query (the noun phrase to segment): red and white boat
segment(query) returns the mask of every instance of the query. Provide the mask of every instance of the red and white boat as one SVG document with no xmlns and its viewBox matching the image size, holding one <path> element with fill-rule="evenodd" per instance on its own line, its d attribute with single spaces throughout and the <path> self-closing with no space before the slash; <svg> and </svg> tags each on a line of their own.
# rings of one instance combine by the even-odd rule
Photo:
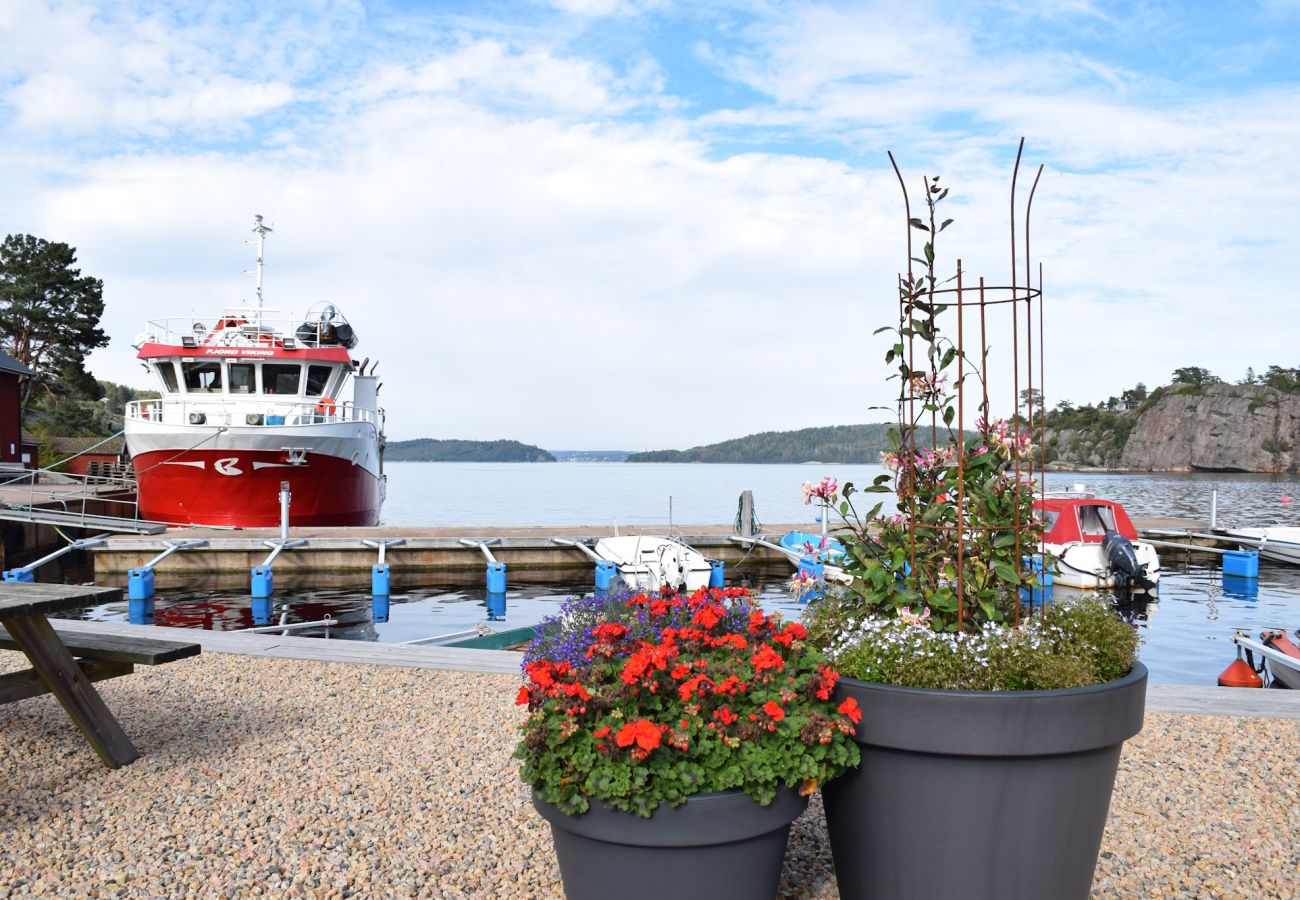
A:
<svg viewBox="0 0 1300 900">
<path fill-rule="evenodd" d="M 1119 502 L 1099 499 L 1078 487 L 1073 491 L 1050 493 L 1033 504 L 1036 513 L 1043 521 L 1042 551 L 1054 557 L 1055 564 L 1052 570 L 1055 584 L 1089 590 L 1105 588 L 1123 592 L 1138 591 L 1152 592 L 1156 590 L 1160 575 L 1160 561 L 1154 546 L 1138 539 L 1138 533 L 1123 507 Z"/>
<path fill-rule="evenodd" d="M 257 237 L 256 304 L 225 310 L 219 317 L 152 319 L 137 340 L 138 357 L 155 377 L 162 398 L 128 403 L 124 434 L 136 474 L 140 517 L 164 523 L 250 527 L 276 526 L 281 522 L 280 493 L 284 482 L 290 487 L 290 525 L 376 525 L 385 495 L 386 477 L 383 472 L 384 414 L 378 403 L 379 379 L 349 355 L 358 342 L 350 324 L 332 304 L 318 303 L 302 318 L 273 319 L 264 315 L 262 300 L 262 258 L 265 235 L 271 231 L 257 215 L 253 230 Z"/>
</svg>

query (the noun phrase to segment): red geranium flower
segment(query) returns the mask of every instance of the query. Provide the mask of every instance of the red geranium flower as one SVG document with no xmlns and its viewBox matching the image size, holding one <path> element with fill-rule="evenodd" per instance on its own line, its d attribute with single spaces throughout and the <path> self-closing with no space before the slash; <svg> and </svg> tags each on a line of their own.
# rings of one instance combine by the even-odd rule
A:
<svg viewBox="0 0 1300 900">
<path fill-rule="evenodd" d="M 519 691 L 516 697 L 515 704 L 518 705 L 524 705 L 529 703 L 531 698 L 531 694 L 528 687 L 525 685 L 520 687 Z"/>
<path fill-rule="evenodd" d="M 770 669 L 782 669 L 785 664 L 783 658 L 770 646 L 764 645 L 750 658 L 756 672 L 761 672 Z"/>
<path fill-rule="evenodd" d="M 837 708 L 838 712 L 847 716 L 855 725 L 861 722 L 862 715 L 861 711 L 855 698 L 849 697 L 844 700 Z"/>
<path fill-rule="evenodd" d="M 784 711 L 780 705 L 773 701 L 769 701 L 764 704 L 763 710 L 775 721 L 779 723 L 785 716 Z"/>
<path fill-rule="evenodd" d="M 647 719 L 640 719 L 635 722 L 624 725 L 616 735 L 616 743 L 621 747 L 628 747 L 634 744 L 643 750 L 648 752 L 659 746 L 661 739 L 661 734 L 658 728 Z"/>
</svg>

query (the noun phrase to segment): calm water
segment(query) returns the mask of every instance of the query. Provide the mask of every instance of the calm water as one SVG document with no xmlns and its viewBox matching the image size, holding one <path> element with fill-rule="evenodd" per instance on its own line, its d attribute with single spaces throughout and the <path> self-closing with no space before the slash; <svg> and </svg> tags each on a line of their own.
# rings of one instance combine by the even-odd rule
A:
<svg viewBox="0 0 1300 900">
<path fill-rule="evenodd" d="M 382 514 L 384 524 L 469 526 L 554 525 L 667 524 L 671 502 L 673 524 L 725 524 L 735 520 L 740 491 L 752 489 L 759 521 L 777 524 L 814 523 L 817 510 L 802 504 L 801 483 L 827 476 L 864 487 L 883 471 L 880 466 L 581 463 L 545 464 L 400 462 L 388 464 L 388 498 Z M 1175 516 L 1209 520 L 1212 491 L 1217 490 L 1220 524 L 1266 524 L 1281 520 L 1300 525 L 1300 479 L 1296 476 L 1202 474 L 1116 474 L 1090 473 L 1048 473 L 1048 489 L 1064 489 L 1081 482 L 1100 496 L 1122 502 L 1133 516 Z M 1295 503 L 1282 503 L 1284 497 L 1295 497 Z M 881 495 L 869 495 L 873 504 Z"/>
<path fill-rule="evenodd" d="M 663 524 L 669 521 L 669 496 L 674 524 L 725 524 L 734 520 L 740 490 L 753 489 L 759 519 L 774 524 L 815 523 L 816 509 L 801 505 L 800 483 L 826 475 L 867 485 L 881 469 L 870 466 L 765 466 L 670 464 L 473 464 L 399 463 L 389 466 L 389 499 L 384 511 L 385 524 L 491 526 L 551 524 L 560 525 Z M 1266 626 L 1300 627 L 1300 569 L 1261 562 L 1259 581 L 1230 580 L 1226 585 L 1214 561 L 1162 548 L 1163 573 L 1158 599 L 1129 606 L 1124 613 L 1144 635 L 1141 655 L 1156 683 L 1210 684 L 1236 654 L 1229 638 L 1238 627 L 1255 632 Z M 270 622 L 313 622 L 330 615 L 344 624 L 331 630 L 330 638 L 394 643 L 467 630 L 488 618 L 487 599 L 480 582 L 455 590 L 433 587 L 399 589 L 384 608 L 367 595 L 368 581 L 359 574 L 358 591 L 324 590 L 301 594 L 277 593 L 272 609 L 254 609 L 248 594 L 212 592 L 160 595 L 154 605 L 157 624 L 228 630 Z M 1211 490 L 1218 490 L 1219 523 L 1300 523 L 1300 480 L 1293 476 L 1163 475 L 1051 473 L 1049 489 L 1083 483 L 1100 496 L 1122 501 L 1132 515 L 1209 519 Z M 504 620 L 491 623 L 495 629 L 528 626 L 556 610 L 564 598 L 591 587 L 585 583 L 511 587 L 507 594 Z M 781 570 L 749 578 L 767 605 L 798 616 L 800 608 L 788 599 Z M 130 616 L 126 602 L 80 612 L 86 619 L 125 620 Z"/>
</svg>

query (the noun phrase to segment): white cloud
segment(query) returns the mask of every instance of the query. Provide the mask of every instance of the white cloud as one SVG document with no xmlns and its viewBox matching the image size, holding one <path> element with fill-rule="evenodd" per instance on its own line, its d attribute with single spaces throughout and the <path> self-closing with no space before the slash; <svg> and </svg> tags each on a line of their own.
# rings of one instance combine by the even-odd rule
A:
<svg viewBox="0 0 1300 900">
<path fill-rule="evenodd" d="M 1294 358 L 1300 326 L 1285 310 L 1299 298 L 1286 268 L 1297 201 L 1295 83 L 1210 96 L 1184 92 L 1135 66 L 1060 48 L 992 55 L 970 15 L 921 6 L 902 19 L 886 9 L 760 6 L 747 25 L 709 34 L 694 60 L 764 96 L 693 118 L 690 92 L 651 47 L 614 60 L 538 26 L 364 22 L 368 12 L 346 4 L 289 20 L 233 21 L 244 49 L 231 50 L 222 12 L 106 22 L 92 9 L 67 6 L 47 14 L 0 8 L 0 37 L 23 51 L 0 60 L 9 121 L 0 120 L 5 227 L 75 244 L 84 271 L 105 278 L 111 347 L 91 357 L 96 375 L 141 384 L 127 345 L 146 317 L 209 310 L 251 296 L 251 250 L 242 244 L 253 212 L 276 224 L 267 252 L 268 302 L 300 313 L 315 299 L 336 300 L 362 335 L 361 354 L 380 359 L 392 437 L 511 437 L 552 447 L 681 447 L 763 430 L 878 419 L 892 392 L 872 329 L 891 318 L 894 274 L 905 263 L 902 200 L 883 151 L 894 148 L 915 201 L 920 177 L 939 172 L 954 189 L 941 256 L 997 283 L 1008 279 L 1007 189 L 1016 138 L 1029 136 L 1024 179 L 1041 160 L 1049 164 L 1035 201 L 1033 247 L 1047 278 L 1048 400 L 1097 401 L 1142 381 L 1154 386 L 1180 365 L 1202 365 L 1226 378 Z M 1052 15 L 1112 28 L 1091 4 L 1065 2 Z M 643 10 L 585 3 L 580 21 Z M 95 149 L 106 133 L 152 139 Z M 36 33 L 54 35 L 66 54 L 34 46 Z M 248 146 L 211 140 L 253 133 Z"/>
</svg>

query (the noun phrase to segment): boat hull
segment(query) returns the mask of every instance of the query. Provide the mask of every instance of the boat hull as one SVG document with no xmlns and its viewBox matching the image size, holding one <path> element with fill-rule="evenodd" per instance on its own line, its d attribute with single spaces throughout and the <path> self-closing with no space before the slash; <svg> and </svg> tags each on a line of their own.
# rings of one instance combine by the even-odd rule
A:
<svg viewBox="0 0 1300 900">
<path fill-rule="evenodd" d="M 1058 558 L 1052 573 L 1054 584 L 1088 590 L 1110 589 L 1116 587 L 1116 578 L 1111 571 L 1101 544 L 1090 542 L 1078 542 L 1063 545 L 1043 543 L 1043 550 Z M 1145 566 L 1147 576 L 1152 583 L 1158 585 L 1160 574 L 1159 557 L 1153 546 L 1145 542 L 1132 542 L 1138 563 Z M 1134 584 L 1133 591 L 1140 592 L 1144 589 Z"/>
<path fill-rule="evenodd" d="M 291 526 L 337 525 L 342 526 L 377 526 L 385 491 L 385 479 L 348 459 L 317 453 L 307 453 L 305 463 L 292 465 L 284 451 L 223 449 L 182 452 L 163 450 L 145 452 L 133 458 L 137 474 L 140 515 L 145 519 L 164 523 L 245 527 L 272 527 L 281 524 L 280 495 L 282 482 L 288 482 L 291 497 L 289 522 Z"/>
<path fill-rule="evenodd" d="M 602 539 L 595 544 L 594 553 L 602 559 L 617 565 L 616 588 L 621 590 L 644 591 L 656 591 L 665 585 L 676 589 L 692 592 L 709 584 L 712 569 L 708 559 L 692 548 L 678 541 L 652 536 L 627 536 Z"/>
<path fill-rule="evenodd" d="M 1241 545 L 1246 549 L 1257 549 L 1261 558 L 1286 564 L 1300 566 L 1300 528 L 1292 526 L 1267 528 L 1242 528 L 1229 531 L 1227 536 L 1245 538 L 1253 543 Z"/>
</svg>

